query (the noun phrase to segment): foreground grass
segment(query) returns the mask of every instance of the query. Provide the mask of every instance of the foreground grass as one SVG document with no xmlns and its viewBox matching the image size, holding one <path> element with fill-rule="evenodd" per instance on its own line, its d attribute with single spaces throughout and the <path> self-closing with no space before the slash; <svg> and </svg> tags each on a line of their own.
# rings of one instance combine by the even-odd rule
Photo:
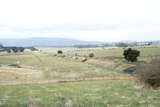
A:
<svg viewBox="0 0 160 107">
<path fill-rule="evenodd" d="M 6 86 L 1 86 L 0 89 L 0 107 L 149 107 L 159 107 L 160 105 L 160 91 L 158 90 L 151 90 L 143 89 L 133 81 L 119 80 L 113 81 L 115 80 L 109 80 L 107 81 L 90 81 L 80 82 L 52 84 L 38 85 L 28 85 Z"/>
<path fill-rule="evenodd" d="M 40 85 L 36 84 L 30 85 L 1 86 L 0 87 L 0 107 L 160 107 L 160 90 L 155 90 L 143 89 L 137 84 L 133 81 L 123 80 L 108 80 L 104 81 L 92 81 L 74 82 L 66 83 L 46 84 Z M 122 52 L 123 54 L 123 49 L 119 48 L 113 49 L 83 49 L 79 50 L 75 49 L 64 50 L 64 54 L 70 56 L 64 58 L 46 54 L 42 53 L 22 54 L 9 55 L 7 54 L 0 56 L 0 62 L 1 66 L 18 63 L 22 65 L 33 67 L 33 68 L 38 70 L 43 71 L 43 79 L 56 79 L 77 78 L 93 77 L 114 76 L 119 76 L 124 75 L 123 73 L 119 74 L 120 68 L 123 69 L 127 66 L 126 63 L 123 59 Z M 146 61 L 150 59 L 150 57 L 160 56 L 160 48 L 148 48 L 138 48 L 141 52 L 140 61 Z M 83 63 L 79 61 L 73 59 L 72 56 L 76 53 L 81 56 L 85 56 L 92 52 L 95 54 L 95 58 L 89 59 L 87 62 Z M 15 68 L 20 70 L 22 68 Z"/>
</svg>

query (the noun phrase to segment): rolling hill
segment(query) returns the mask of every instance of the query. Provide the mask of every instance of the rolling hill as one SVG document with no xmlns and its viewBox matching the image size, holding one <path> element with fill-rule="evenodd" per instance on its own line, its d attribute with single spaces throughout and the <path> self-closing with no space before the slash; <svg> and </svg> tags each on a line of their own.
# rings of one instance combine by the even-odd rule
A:
<svg viewBox="0 0 160 107">
<path fill-rule="evenodd" d="M 21 46 L 26 47 L 30 46 L 43 47 L 67 47 L 77 45 L 90 45 L 97 44 L 101 44 L 101 42 L 93 42 L 95 41 L 91 42 L 78 40 L 74 39 L 60 38 L 26 38 L 24 39 L 0 39 L 0 43 L 1 43 L 5 46 Z"/>
</svg>

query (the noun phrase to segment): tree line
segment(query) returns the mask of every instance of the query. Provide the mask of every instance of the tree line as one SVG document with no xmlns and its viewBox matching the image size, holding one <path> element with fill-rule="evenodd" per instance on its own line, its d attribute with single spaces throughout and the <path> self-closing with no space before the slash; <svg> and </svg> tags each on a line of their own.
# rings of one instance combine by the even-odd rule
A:
<svg viewBox="0 0 160 107">
<path fill-rule="evenodd" d="M 14 52 L 12 53 L 24 52 L 25 49 L 28 49 L 32 51 L 37 51 L 39 50 L 34 47 L 18 47 L 12 46 L 14 47 L 9 47 L 3 46 L 1 43 L 0 45 L 0 52 L 5 52 L 9 53 Z"/>
</svg>

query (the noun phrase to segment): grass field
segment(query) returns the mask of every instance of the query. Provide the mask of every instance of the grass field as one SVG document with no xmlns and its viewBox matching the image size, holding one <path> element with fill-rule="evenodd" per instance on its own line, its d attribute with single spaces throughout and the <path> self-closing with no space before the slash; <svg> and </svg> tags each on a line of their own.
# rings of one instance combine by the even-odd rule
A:
<svg viewBox="0 0 160 107">
<path fill-rule="evenodd" d="M 10 86 L 6 86 L 0 87 L 0 95 L 1 107 L 159 107 L 160 103 L 159 101 L 160 99 L 160 91 L 158 90 L 148 90 L 142 89 L 140 85 L 137 84 L 133 81 L 120 80 L 113 81 L 115 80 L 109 80 L 107 81 L 91 81 L 68 83 L 49 84 L 41 85 L 24 85 Z"/>
<path fill-rule="evenodd" d="M 142 52 L 137 63 L 129 63 L 123 59 L 123 48 L 92 48 L 81 49 L 75 48 L 61 48 L 64 54 L 62 55 L 56 55 L 59 49 L 53 48 L 40 48 L 41 52 L 27 52 L 20 54 L 6 54 L 4 53 L 0 55 L 0 107 L 160 107 L 159 99 L 160 101 L 160 91 L 158 90 L 146 89 L 134 79 L 132 79 L 133 76 L 124 72 L 124 70 L 142 63 L 149 61 L 153 58 L 160 57 L 160 47 L 144 47 L 146 48 L 134 47 Z M 88 55 L 90 53 L 95 53 L 95 58 L 89 58 Z M 80 61 L 84 58 L 88 58 L 86 62 Z M 121 78 L 121 80 L 117 79 L 113 78 Z M 130 79 L 124 79 L 126 78 L 132 78 Z M 107 79 L 112 78 L 114 79 Z"/>
</svg>

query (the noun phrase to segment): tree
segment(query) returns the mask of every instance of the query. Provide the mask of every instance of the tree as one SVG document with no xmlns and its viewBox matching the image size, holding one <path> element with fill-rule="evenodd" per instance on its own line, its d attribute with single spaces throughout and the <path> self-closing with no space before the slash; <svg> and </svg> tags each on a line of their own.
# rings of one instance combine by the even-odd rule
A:
<svg viewBox="0 0 160 107">
<path fill-rule="evenodd" d="M 131 49 L 131 48 L 126 49 L 128 50 L 124 50 L 123 54 L 125 59 L 129 62 L 136 62 L 137 61 L 137 57 L 140 56 L 140 51 Z"/>
</svg>

